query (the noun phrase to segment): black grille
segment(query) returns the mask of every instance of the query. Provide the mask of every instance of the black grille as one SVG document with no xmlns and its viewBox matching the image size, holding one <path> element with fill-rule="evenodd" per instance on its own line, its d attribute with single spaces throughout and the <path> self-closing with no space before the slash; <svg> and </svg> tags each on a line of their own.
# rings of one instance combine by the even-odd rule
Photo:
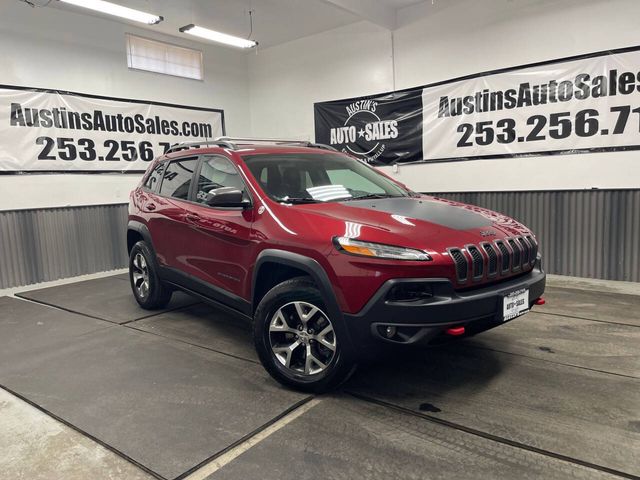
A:
<svg viewBox="0 0 640 480">
<path fill-rule="evenodd" d="M 519 246 L 516 243 L 515 239 L 509 238 L 507 241 L 513 253 L 512 270 L 513 272 L 520 270 L 521 264 L 521 254 Z"/>
<path fill-rule="evenodd" d="M 497 255 L 492 245 L 488 243 L 484 243 L 482 246 L 487 255 L 488 259 L 488 274 L 491 276 L 497 273 L 498 264 L 498 260 Z"/>
<path fill-rule="evenodd" d="M 530 260 L 530 246 L 528 242 L 525 238 L 521 237 L 518 237 L 517 240 L 519 241 L 522 248 L 522 260 L 523 268 L 529 264 Z"/>
<path fill-rule="evenodd" d="M 535 262 L 537 257 L 538 250 L 538 246 L 536 242 L 533 238 L 532 236 L 528 236 L 526 237 L 529 242 L 531 246 L 531 251 L 530 262 L 532 265 L 536 263 Z"/>
<path fill-rule="evenodd" d="M 458 247 L 447 249 L 456 267 L 456 275 L 459 283 L 467 282 L 470 270 L 474 281 L 479 281 L 486 277 L 491 278 L 499 274 L 503 276 L 522 271 L 528 271 L 535 264 L 538 246 L 535 240 L 531 235 L 496 240 L 492 243 L 483 242 L 478 245 L 468 244 L 463 249 Z"/>
<path fill-rule="evenodd" d="M 456 272 L 457 278 L 459 282 L 463 282 L 467 280 L 468 266 L 467 260 L 465 256 L 460 249 L 450 249 L 449 252 L 456 266 Z"/>
<path fill-rule="evenodd" d="M 496 245 L 500 251 L 502 259 L 501 264 L 501 273 L 503 274 L 509 271 L 510 265 L 510 260 L 511 256 L 509 251 L 504 242 L 500 241 L 495 241 Z"/>
<path fill-rule="evenodd" d="M 482 278 L 484 271 L 484 261 L 483 257 L 481 253 L 477 247 L 473 245 L 466 246 L 468 251 L 471 256 L 473 263 L 473 275 L 474 279 Z"/>
</svg>

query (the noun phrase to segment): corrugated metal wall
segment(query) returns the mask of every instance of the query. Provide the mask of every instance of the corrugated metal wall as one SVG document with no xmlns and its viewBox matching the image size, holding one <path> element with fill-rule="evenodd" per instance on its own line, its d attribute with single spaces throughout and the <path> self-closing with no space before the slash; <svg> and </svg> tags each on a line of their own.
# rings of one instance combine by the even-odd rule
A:
<svg viewBox="0 0 640 480">
<path fill-rule="evenodd" d="M 615 280 L 640 281 L 640 190 L 587 190 L 579 191 L 501 192 L 455 193 L 438 193 L 434 195 L 453 200 L 477 205 L 506 214 L 525 224 L 535 232 L 540 242 L 546 271 L 555 274 Z"/>
<path fill-rule="evenodd" d="M 567 275 L 617 280 L 640 281 L 640 190 L 588 190 L 584 191 L 438 193 L 438 196 L 481 206 L 507 214 L 532 228 L 540 240 L 546 272 Z M 38 210 L 0 211 L 0 289 L 126 267 L 127 262 L 125 236 L 127 213 L 127 205 L 104 205 Z"/>
<path fill-rule="evenodd" d="M 101 205 L 93 206 L 13 211 L 0 211 L 0 289 L 126 267 L 127 262 L 126 241 L 127 205 Z"/>
</svg>

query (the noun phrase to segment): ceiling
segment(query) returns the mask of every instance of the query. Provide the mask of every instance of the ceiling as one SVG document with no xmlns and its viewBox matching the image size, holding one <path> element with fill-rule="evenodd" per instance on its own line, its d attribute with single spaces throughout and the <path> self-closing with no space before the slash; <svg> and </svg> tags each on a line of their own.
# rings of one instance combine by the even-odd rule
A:
<svg viewBox="0 0 640 480">
<path fill-rule="evenodd" d="M 163 16 L 165 21 L 157 25 L 142 27 L 154 31 L 176 36 L 184 36 L 177 30 L 182 26 L 192 23 L 215 30 L 242 37 L 247 37 L 250 31 L 249 10 L 253 13 L 253 31 L 251 38 L 258 41 L 261 48 L 272 46 L 363 20 L 367 20 L 389 29 L 395 28 L 396 11 L 400 8 L 419 3 L 424 0 L 109 0 L 116 3 L 147 12 Z M 96 12 L 62 3 L 55 0 L 48 5 L 54 8 L 97 16 L 105 16 Z"/>
</svg>

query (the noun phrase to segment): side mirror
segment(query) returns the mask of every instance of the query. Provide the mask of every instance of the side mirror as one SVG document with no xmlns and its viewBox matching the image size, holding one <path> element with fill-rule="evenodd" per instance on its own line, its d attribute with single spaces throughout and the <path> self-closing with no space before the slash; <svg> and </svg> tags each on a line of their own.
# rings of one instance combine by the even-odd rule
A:
<svg viewBox="0 0 640 480">
<path fill-rule="evenodd" d="M 241 207 L 245 208 L 249 206 L 249 202 L 243 199 L 244 195 L 242 191 L 233 187 L 221 187 L 210 191 L 207 195 L 205 202 L 208 206 L 215 207 Z"/>
</svg>

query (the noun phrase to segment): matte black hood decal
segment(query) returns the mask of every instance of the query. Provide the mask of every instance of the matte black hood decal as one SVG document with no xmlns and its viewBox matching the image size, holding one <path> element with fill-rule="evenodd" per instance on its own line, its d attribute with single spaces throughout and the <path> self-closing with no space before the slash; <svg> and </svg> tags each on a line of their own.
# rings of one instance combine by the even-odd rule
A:
<svg viewBox="0 0 640 480">
<path fill-rule="evenodd" d="M 345 206 L 375 210 L 433 223 L 449 228 L 459 230 L 466 230 L 492 226 L 493 222 L 487 217 L 466 209 L 422 198 L 399 197 L 393 198 L 362 200 L 353 200 L 340 203 Z"/>
</svg>

